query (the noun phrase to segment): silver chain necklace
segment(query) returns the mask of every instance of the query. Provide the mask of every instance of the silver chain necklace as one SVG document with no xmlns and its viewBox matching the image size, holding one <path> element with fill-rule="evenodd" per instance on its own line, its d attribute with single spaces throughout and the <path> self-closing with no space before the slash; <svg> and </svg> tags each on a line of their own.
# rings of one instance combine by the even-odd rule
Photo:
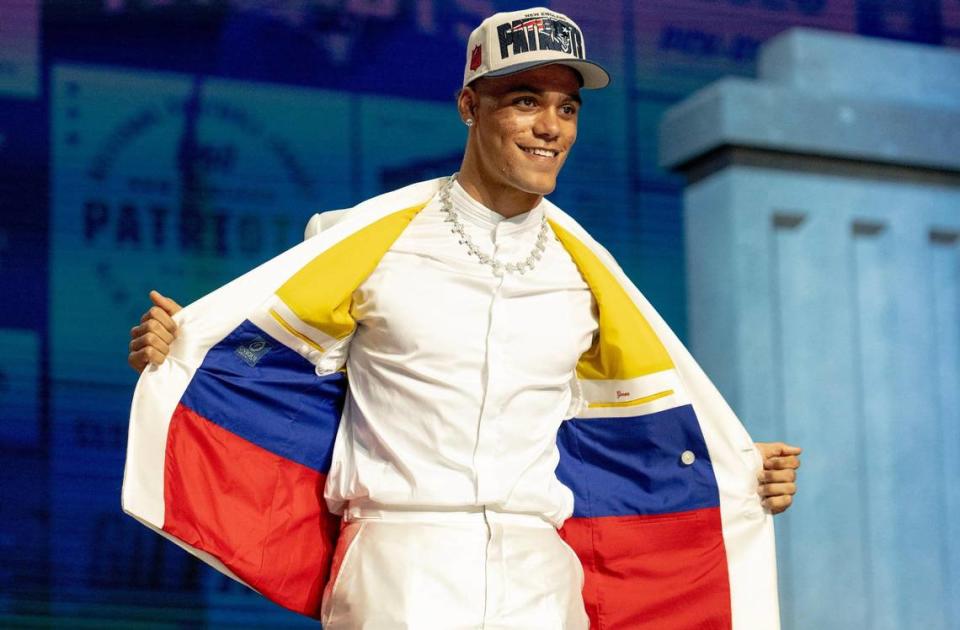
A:
<svg viewBox="0 0 960 630">
<path fill-rule="evenodd" d="M 458 173 L 454 173 L 440 190 L 441 212 L 446 215 L 445 221 L 452 222 L 451 232 L 458 236 L 459 243 L 467 248 L 468 255 L 476 256 L 479 262 L 491 267 L 495 275 L 499 277 L 507 273 L 518 273 L 523 274 L 528 271 L 532 271 L 543 255 L 548 237 L 548 225 L 545 212 L 541 217 L 540 227 L 536 243 L 530 254 L 523 261 L 506 263 L 482 252 L 465 231 L 464 226 L 459 216 L 453 208 L 450 198 L 450 191 Z"/>
</svg>

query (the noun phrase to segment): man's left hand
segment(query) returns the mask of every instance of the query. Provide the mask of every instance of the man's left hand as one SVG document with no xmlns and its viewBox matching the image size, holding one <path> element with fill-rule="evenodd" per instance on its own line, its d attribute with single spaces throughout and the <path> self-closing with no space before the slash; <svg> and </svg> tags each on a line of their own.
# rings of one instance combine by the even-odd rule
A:
<svg viewBox="0 0 960 630">
<path fill-rule="evenodd" d="M 782 442 L 764 443 L 755 443 L 763 458 L 763 469 L 758 475 L 759 486 L 758 490 L 764 507 L 774 514 L 782 512 L 790 507 L 797 489 L 796 480 L 796 470 L 800 465 L 799 456 L 803 449 Z"/>
</svg>

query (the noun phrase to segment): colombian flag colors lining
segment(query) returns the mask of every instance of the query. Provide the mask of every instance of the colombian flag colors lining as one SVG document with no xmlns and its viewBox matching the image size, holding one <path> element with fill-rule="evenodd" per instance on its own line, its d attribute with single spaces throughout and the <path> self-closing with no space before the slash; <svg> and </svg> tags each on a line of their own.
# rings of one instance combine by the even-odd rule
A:
<svg viewBox="0 0 960 630">
<path fill-rule="evenodd" d="M 165 364 L 145 371 L 134 393 L 123 492 L 123 510 L 220 570 L 289 609 L 317 618 L 339 525 L 338 518 L 327 511 L 323 491 L 348 384 L 342 357 L 356 325 L 349 313 L 351 295 L 443 181 L 435 180 L 410 186 L 361 203 L 334 226 L 192 304 L 176 316 L 181 331 Z M 593 291 L 599 310 L 599 339 L 581 359 L 576 372 L 587 404 L 580 416 L 562 424 L 557 440 L 561 457 L 556 474 L 575 494 L 575 509 L 560 533 L 581 558 L 585 573 L 584 598 L 593 628 L 730 628 L 760 630 L 779 627 L 772 522 L 760 505 L 754 476 L 760 461 L 745 430 L 681 343 L 603 249 L 565 213 L 548 203 L 548 220 Z"/>
</svg>

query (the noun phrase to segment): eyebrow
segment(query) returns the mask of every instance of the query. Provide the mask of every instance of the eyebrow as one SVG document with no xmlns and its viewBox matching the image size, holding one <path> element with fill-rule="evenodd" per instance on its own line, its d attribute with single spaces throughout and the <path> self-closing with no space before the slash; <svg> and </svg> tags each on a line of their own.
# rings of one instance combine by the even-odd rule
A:
<svg viewBox="0 0 960 630">
<path fill-rule="evenodd" d="M 508 93 L 521 92 L 528 92 L 533 93 L 539 96 L 543 95 L 545 91 L 526 84 L 519 84 L 521 85 L 514 86 L 507 90 Z M 567 95 L 572 101 L 582 105 L 582 99 L 578 93 L 568 93 Z"/>
</svg>

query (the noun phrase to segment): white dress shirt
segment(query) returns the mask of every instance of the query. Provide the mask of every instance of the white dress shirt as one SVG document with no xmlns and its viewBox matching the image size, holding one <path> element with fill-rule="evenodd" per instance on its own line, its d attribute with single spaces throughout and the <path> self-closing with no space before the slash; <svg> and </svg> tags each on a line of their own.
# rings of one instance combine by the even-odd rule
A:
<svg viewBox="0 0 960 630">
<path fill-rule="evenodd" d="M 421 510 L 491 509 L 496 511 L 539 515 L 558 528 L 573 511 L 573 493 L 555 477 L 559 456 L 555 437 L 561 421 L 577 412 L 579 402 L 574 379 L 577 360 L 590 347 L 598 326 L 591 292 L 565 249 L 550 233 L 544 255 L 532 271 L 496 276 L 491 268 L 469 255 L 440 209 L 437 196 L 412 221 L 354 295 L 352 315 L 359 323 L 347 357 L 349 388 L 324 495 L 331 510 L 382 508 Z M 468 234 L 481 250 L 505 262 L 523 261 L 535 246 L 543 213 L 542 203 L 529 212 L 508 219 L 478 203 L 455 182 L 450 198 Z"/>
</svg>

